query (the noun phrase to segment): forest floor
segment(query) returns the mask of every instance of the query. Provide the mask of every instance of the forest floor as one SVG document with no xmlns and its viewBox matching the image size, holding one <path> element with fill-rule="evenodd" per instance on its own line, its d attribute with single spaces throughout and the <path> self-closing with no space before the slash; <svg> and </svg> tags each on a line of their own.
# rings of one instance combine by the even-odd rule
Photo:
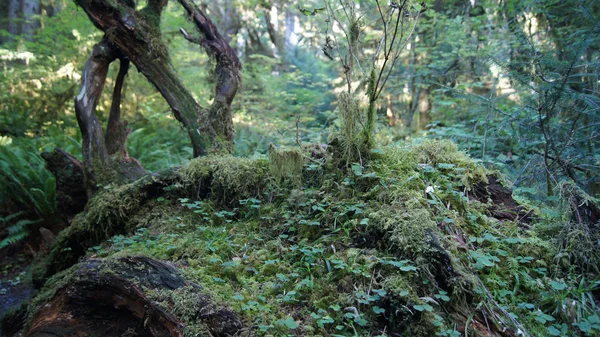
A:
<svg viewBox="0 0 600 337">
<path fill-rule="evenodd" d="M 127 185 L 107 187 L 97 193 L 59 236 L 48 255 L 32 264 L 32 282 L 44 286 L 25 311 L 11 316 L 24 318 L 25 332 L 34 336 L 50 329 L 57 331 L 113 327 L 118 336 L 131 334 L 148 335 L 146 322 L 168 322 L 151 329 L 166 329 L 175 336 L 462 336 L 509 337 L 525 331 L 524 336 L 592 336 L 600 330 L 596 308 L 598 281 L 592 277 L 572 277 L 581 271 L 597 267 L 595 227 L 585 222 L 574 224 L 562 218 L 550 218 L 538 209 L 516 203 L 497 172 L 488 171 L 449 142 L 427 141 L 412 147 L 374 151 L 368 160 L 344 161 L 342 155 L 329 147 L 326 152 L 272 149 L 269 160 L 214 156 L 194 159 L 186 166 L 156 173 Z M 6 301 L 7 305 L 31 295 L 25 280 Z M 11 277 L 28 274 L 16 267 Z M 588 236 L 564 236 L 585 230 Z"/>
<path fill-rule="evenodd" d="M 12 309 L 17 308 L 23 303 L 31 299 L 37 292 L 32 283 L 30 269 L 30 265 L 33 259 L 31 254 L 15 253 L 17 254 L 7 254 L 0 258 L 0 316 Z M 1 326 L 2 322 L 0 320 L 0 337 L 4 337 L 3 331 Z M 25 245 L 21 244 L 20 248 L 25 249 Z M 10 247 L 13 251 L 15 247 Z"/>
</svg>

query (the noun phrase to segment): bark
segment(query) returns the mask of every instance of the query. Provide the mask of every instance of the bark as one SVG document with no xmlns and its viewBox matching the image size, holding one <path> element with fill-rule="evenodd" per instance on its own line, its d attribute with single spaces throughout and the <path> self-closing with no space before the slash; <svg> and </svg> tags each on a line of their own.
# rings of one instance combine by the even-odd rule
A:
<svg viewBox="0 0 600 337">
<path fill-rule="evenodd" d="M 8 5 L 8 31 L 11 39 L 12 39 L 19 34 L 20 30 L 19 16 L 20 14 L 21 0 L 9 0 Z"/>
<path fill-rule="evenodd" d="M 218 80 L 213 106 L 209 109 L 201 107 L 181 82 L 169 61 L 167 49 L 161 40 L 160 27 L 160 15 L 167 1 L 163 0 L 149 1 L 147 6 L 140 10 L 136 10 L 133 4 L 126 0 L 112 1 L 98 1 L 76 0 L 77 4 L 85 11 L 96 27 L 105 32 L 114 46 L 138 68 L 163 96 L 171 107 L 175 116 L 185 127 L 191 140 L 195 156 L 204 155 L 213 148 L 224 148 L 231 150 L 234 135 L 230 107 L 238 88 L 240 64 L 235 54 L 213 24 L 197 6 L 184 0 L 180 1 L 198 28 L 204 35 L 203 39 L 192 38 L 185 33 L 187 39 L 199 43 L 217 60 L 216 73 Z"/>
<path fill-rule="evenodd" d="M 123 183 L 137 180 L 146 173 L 139 163 L 134 159 L 128 157 L 125 148 L 127 134 L 126 123 L 120 123 L 120 103 L 122 83 L 127 69 L 128 61 L 122 61 L 120 70 L 117 77 L 109 121 L 109 128 L 105 136 L 101 124 L 96 115 L 95 110 L 104 87 L 109 66 L 117 58 L 124 59 L 124 57 L 116 47 L 110 42 L 106 35 L 93 49 L 83 71 L 82 86 L 80 93 L 75 99 L 75 107 L 76 115 L 82 136 L 84 175 L 84 183 L 88 196 L 92 195 L 98 184 L 103 185 L 114 183 Z M 109 139 L 108 148 L 105 138 Z M 118 152 L 122 151 L 116 156 L 110 157 Z"/>
<path fill-rule="evenodd" d="M 27 40 L 31 40 L 35 31 L 39 25 L 39 20 L 35 17 L 40 14 L 40 0 L 22 0 L 22 9 L 23 17 L 24 21 L 21 28 L 21 33 Z"/>
<path fill-rule="evenodd" d="M 185 327 L 180 318 L 157 304 L 156 298 L 149 298 L 146 293 L 148 289 L 161 291 L 161 302 L 170 302 L 172 307 L 182 303 L 175 303 L 169 294 L 184 291 L 188 294 L 194 309 L 190 308 L 196 319 L 203 321 L 206 325 L 210 336 L 225 336 L 234 335 L 242 329 L 242 323 L 234 311 L 216 306 L 208 295 L 202 293 L 200 287 L 184 280 L 175 268 L 167 264 L 144 257 L 124 257 L 117 260 L 89 260 L 79 264 L 67 275 L 63 286 L 58 288 L 48 302 L 36 308 L 30 307 L 29 317 L 33 317 L 22 335 L 27 337 L 40 336 L 136 336 L 175 337 L 184 336 Z"/>
<path fill-rule="evenodd" d="M 104 134 L 100 123 L 95 113 L 95 109 L 104 87 L 109 66 L 111 62 L 117 58 L 117 51 L 105 35 L 100 43 L 95 45 L 87 62 L 84 68 L 82 82 L 82 87 L 79 94 L 75 99 L 75 106 L 76 114 L 79 126 L 82 133 L 83 155 L 84 166 L 92 169 L 94 160 L 96 160 L 105 165 L 108 161 L 108 153 L 104 141 Z"/>
<path fill-rule="evenodd" d="M 126 146 L 126 140 L 132 129 L 127 128 L 127 122 L 120 119 L 120 108 L 122 87 L 126 73 L 127 74 L 129 67 L 129 60 L 121 56 L 120 63 L 120 68 L 116 79 L 110 112 L 105 139 L 108 155 L 121 154 L 125 157 L 128 157 Z"/>
<path fill-rule="evenodd" d="M 219 139 L 213 140 L 213 147 L 220 148 L 226 148 L 230 153 L 233 149 L 234 129 L 232 120 L 231 105 L 239 87 L 240 79 L 241 64 L 235 52 L 228 43 L 221 35 L 213 23 L 193 2 L 186 0 L 178 0 L 192 19 L 198 30 L 204 35 L 204 39 L 193 38 L 182 29 L 184 36 L 188 41 L 200 44 L 208 53 L 216 59 L 216 65 L 215 72 L 217 80 L 214 102 L 209 111 L 209 120 L 212 127 Z"/>
</svg>

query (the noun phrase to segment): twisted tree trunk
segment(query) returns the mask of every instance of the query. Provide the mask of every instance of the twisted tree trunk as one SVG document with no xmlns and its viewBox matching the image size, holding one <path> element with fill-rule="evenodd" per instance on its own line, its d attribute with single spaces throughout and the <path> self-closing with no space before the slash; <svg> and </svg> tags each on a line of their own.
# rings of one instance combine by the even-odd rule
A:
<svg viewBox="0 0 600 337">
<path fill-rule="evenodd" d="M 175 116 L 185 127 L 191 140 L 195 156 L 203 155 L 217 148 L 231 150 L 234 135 L 232 126 L 230 106 L 238 88 L 241 65 L 235 53 L 224 38 L 220 35 L 212 21 L 194 4 L 185 0 L 179 1 L 205 38 L 194 38 L 182 30 L 188 40 L 198 43 L 206 49 L 208 53 L 216 59 L 216 73 L 218 78 L 214 103 L 210 109 L 203 108 L 197 103 L 189 91 L 179 79 L 169 60 L 167 48 L 161 40 L 160 25 L 160 18 L 162 11 L 167 4 L 167 0 L 151 0 L 142 10 L 136 10 L 134 4 L 126 0 L 111 1 L 105 0 L 94 1 L 76 0 L 77 4 L 85 11 L 95 26 L 105 32 L 108 40 L 144 74 L 163 96 L 171 107 Z"/>
<path fill-rule="evenodd" d="M 200 106 L 180 80 L 170 62 L 167 48 L 161 40 L 160 23 L 161 13 L 167 4 L 167 0 L 150 0 L 143 9 L 137 10 L 134 3 L 128 0 L 76 0 L 77 4 L 85 11 L 95 26 L 105 32 L 103 39 L 95 46 L 85 67 L 81 91 L 75 100 L 76 113 L 83 138 L 83 154 L 88 194 L 93 193 L 95 186 L 114 182 L 121 183 L 137 179 L 146 173 L 138 162 L 127 155 L 126 140 L 130 132 L 126 122 L 120 120 L 121 89 L 131 61 L 159 91 L 171 107 L 175 116 L 185 127 L 191 140 L 194 156 L 201 156 L 209 152 L 222 150 L 231 152 L 233 147 L 234 131 L 231 112 L 231 105 L 239 86 L 241 65 L 234 51 L 209 18 L 195 4 L 187 0 L 178 0 L 204 38 L 193 37 L 181 28 L 182 33 L 187 40 L 201 45 L 216 61 L 216 86 L 214 103 L 208 109 Z M 116 59 L 120 60 L 121 67 L 117 77 L 106 135 L 94 111 L 103 89 L 109 65 Z"/>
</svg>

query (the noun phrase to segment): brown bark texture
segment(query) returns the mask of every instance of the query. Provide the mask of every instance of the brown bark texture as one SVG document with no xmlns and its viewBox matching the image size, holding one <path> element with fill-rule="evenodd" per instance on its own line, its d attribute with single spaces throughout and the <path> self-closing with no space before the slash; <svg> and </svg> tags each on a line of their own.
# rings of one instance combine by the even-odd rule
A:
<svg viewBox="0 0 600 337">
<path fill-rule="evenodd" d="M 200 44 L 212 56 L 216 59 L 216 74 L 217 82 L 214 103 L 210 109 L 203 108 L 197 103 L 188 89 L 183 85 L 169 61 L 168 49 L 161 40 L 160 25 L 161 12 L 168 2 L 164 0 L 149 1 L 146 7 L 137 11 L 133 2 L 125 0 L 110 1 L 106 0 L 76 0 L 77 4 L 83 9 L 96 27 L 105 32 L 108 41 L 138 68 L 164 97 L 172 109 L 175 116 L 185 127 L 191 140 L 195 156 L 203 155 L 215 148 L 231 150 L 234 134 L 231 116 L 231 103 L 237 91 L 240 79 L 239 74 L 241 66 L 235 53 L 218 31 L 210 19 L 194 4 L 186 0 L 179 0 L 198 29 L 204 35 L 203 39 L 192 37 L 183 30 L 181 31 L 187 39 Z"/>
<path fill-rule="evenodd" d="M 137 160 L 128 157 L 125 147 L 128 131 L 125 123 L 120 120 L 120 107 L 122 85 L 128 66 L 128 62 L 116 47 L 110 42 L 106 34 L 101 41 L 94 46 L 84 68 L 81 91 L 75 98 L 75 109 L 78 122 L 82 135 L 82 148 L 84 172 L 84 183 L 88 196 L 92 195 L 98 184 L 121 183 L 133 181 L 138 179 L 146 173 Z M 104 87 L 109 66 L 115 59 L 121 59 L 121 67 L 117 78 L 109 120 L 108 130 L 105 135 L 101 124 L 95 112 Z"/>
<path fill-rule="evenodd" d="M 30 313 L 31 318 L 22 334 L 26 337 L 38 337 L 64 336 L 68 337 L 89 336 L 124 336 L 177 337 L 184 336 L 185 325 L 176 314 L 168 312 L 157 301 L 165 303 L 171 307 L 181 303 L 171 303 L 170 291 L 185 291 L 193 308 L 188 308 L 194 318 L 203 322 L 206 327 L 206 333 L 211 336 L 233 336 L 243 328 L 241 321 L 233 311 L 215 305 L 209 296 L 203 293 L 199 286 L 184 280 L 173 266 L 145 257 L 124 257 L 117 260 L 90 259 L 81 263 L 57 280 L 62 285 L 50 290 L 54 292 L 47 303 L 42 303 Z M 163 295 L 151 297 L 147 295 L 149 291 Z"/>
</svg>

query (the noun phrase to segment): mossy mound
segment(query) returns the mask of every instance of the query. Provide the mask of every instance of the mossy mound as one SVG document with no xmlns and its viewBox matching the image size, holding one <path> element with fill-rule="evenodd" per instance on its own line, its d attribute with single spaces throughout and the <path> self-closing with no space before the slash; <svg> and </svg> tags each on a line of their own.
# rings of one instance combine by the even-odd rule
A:
<svg viewBox="0 0 600 337">
<path fill-rule="evenodd" d="M 307 153 L 304 168 L 289 175 L 280 168 L 297 166 L 296 154 L 293 164 L 226 157 L 198 158 L 185 167 L 101 193 L 88 204 L 88 208 L 59 239 L 44 269 L 45 276 L 67 267 L 81 256 L 109 259 L 140 255 L 175 262 L 183 278 L 204 288 L 214 301 L 235 310 L 251 329 L 240 334 L 258 336 L 536 336 L 585 334 L 600 331 L 594 324 L 593 278 L 571 279 L 569 266 L 558 263 L 554 256 L 559 249 L 554 236 L 539 238 L 537 228 L 548 228 L 541 217 L 533 226 L 492 217 L 501 205 L 493 205 L 493 198 L 478 201 L 473 190 L 486 184 L 492 175 L 449 142 L 428 141 L 410 148 L 373 151 L 365 162 L 345 164 L 330 147 L 327 155 L 316 158 Z M 164 306 L 189 327 L 199 325 L 195 315 L 186 310 L 196 302 L 182 290 L 169 295 L 183 306 Z M 188 329 L 187 335 L 200 336 L 197 329 Z M 162 294 L 156 293 L 156 301 L 160 303 Z M 277 154 L 278 162 L 288 156 Z"/>
</svg>

